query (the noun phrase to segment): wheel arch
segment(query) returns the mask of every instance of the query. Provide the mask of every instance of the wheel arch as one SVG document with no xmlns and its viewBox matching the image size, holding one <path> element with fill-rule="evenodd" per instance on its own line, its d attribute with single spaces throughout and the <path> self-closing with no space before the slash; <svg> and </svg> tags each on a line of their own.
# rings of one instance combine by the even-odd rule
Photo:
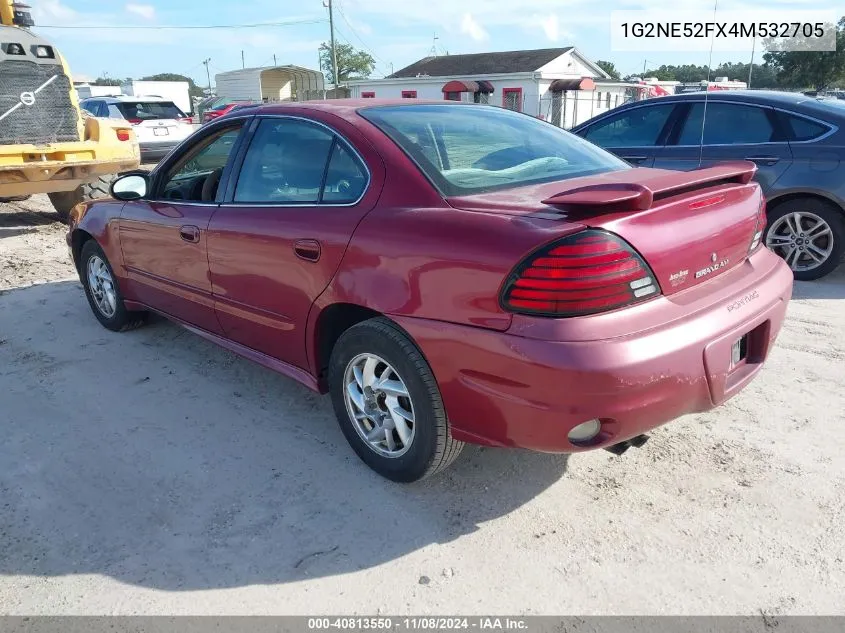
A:
<svg viewBox="0 0 845 633">
<path fill-rule="evenodd" d="M 782 204 L 799 199 L 808 198 L 817 200 L 829 204 L 845 216 L 845 201 L 842 201 L 826 192 L 812 191 L 788 191 L 766 199 L 767 209 L 767 213 L 771 212 Z"/>
</svg>

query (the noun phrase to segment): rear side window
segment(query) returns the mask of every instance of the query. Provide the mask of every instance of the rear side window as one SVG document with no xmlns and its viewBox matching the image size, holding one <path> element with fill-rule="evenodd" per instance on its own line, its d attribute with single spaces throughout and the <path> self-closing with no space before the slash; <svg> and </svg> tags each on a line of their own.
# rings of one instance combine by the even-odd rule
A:
<svg viewBox="0 0 845 633">
<path fill-rule="evenodd" d="M 129 102 L 128 101 L 117 104 L 118 109 L 127 120 L 137 120 L 141 121 L 167 119 L 174 119 L 185 118 L 186 116 L 176 105 L 171 102 Z"/>
<path fill-rule="evenodd" d="M 590 127 L 583 135 L 586 139 L 602 147 L 608 148 L 621 147 L 649 147 L 655 145 L 674 108 L 673 104 L 668 103 L 634 108 L 628 111 L 605 119 Z"/>
<path fill-rule="evenodd" d="M 359 199 L 363 193 L 367 182 L 367 177 L 359 161 L 347 147 L 341 142 L 336 140 L 326 174 L 325 184 L 321 201 L 325 203 L 339 204 L 352 203 Z"/>
<path fill-rule="evenodd" d="M 266 119 L 260 123 L 250 144 L 241 169 L 233 200 L 242 203 L 317 204 L 320 200 L 324 176 L 334 144 L 334 135 L 324 128 L 304 121 L 292 119 Z"/>
<path fill-rule="evenodd" d="M 790 115 L 784 115 L 787 119 L 790 130 L 790 140 L 797 141 L 807 141 L 815 139 L 823 135 L 828 132 L 830 128 L 822 124 L 802 117 Z"/>
<path fill-rule="evenodd" d="M 774 129 L 765 109 L 761 107 L 731 103 L 709 102 L 706 107 L 706 121 L 704 125 L 703 145 L 733 145 L 767 143 L 776 141 Z M 692 105 L 677 142 L 678 145 L 700 145 L 702 138 L 702 121 L 705 117 L 705 106 L 703 102 L 697 102 Z"/>
</svg>

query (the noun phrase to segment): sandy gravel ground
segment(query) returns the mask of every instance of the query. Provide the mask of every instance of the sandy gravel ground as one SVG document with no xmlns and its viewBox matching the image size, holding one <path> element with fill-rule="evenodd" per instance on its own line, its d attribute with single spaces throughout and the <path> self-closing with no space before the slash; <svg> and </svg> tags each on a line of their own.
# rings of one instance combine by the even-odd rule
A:
<svg viewBox="0 0 845 633">
<path fill-rule="evenodd" d="M 91 316 L 78 281 L 72 281 L 61 227 L 31 210 L 46 207 L 42 198 L 0 210 L 0 290 L 0 325 L 0 614 L 444 613 L 845 614 L 845 271 L 820 282 L 797 284 L 787 323 L 766 368 L 752 386 L 716 412 L 685 418 L 658 430 L 646 446 L 617 458 L 604 451 L 570 457 L 470 448 L 445 475 L 410 487 L 384 482 L 357 461 L 338 429 L 327 400 L 163 321 L 124 335 L 107 332 Z"/>
</svg>

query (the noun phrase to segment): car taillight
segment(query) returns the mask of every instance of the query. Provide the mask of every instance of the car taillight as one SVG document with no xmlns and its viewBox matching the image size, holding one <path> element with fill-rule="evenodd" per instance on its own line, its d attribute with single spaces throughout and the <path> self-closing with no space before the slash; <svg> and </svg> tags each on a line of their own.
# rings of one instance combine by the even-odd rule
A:
<svg viewBox="0 0 845 633">
<path fill-rule="evenodd" d="M 142 123 L 142 119 L 128 119 L 128 122 L 133 125 L 137 125 L 141 123 Z"/>
<path fill-rule="evenodd" d="M 762 238 L 767 222 L 765 197 L 761 196 L 760 204 L 758 209 L 757 220 L 755 227 L 755 231 L 748 252 L 749 255 L 756 251 L 760 246 L 762 242 Z"/>
<path fill-rule="evenodd" d="M 179 123 L 185 123 L 192 124 L 194 120 L 190 117 L 181 117 L 183 118 L 178 118 Z"/>
<path fill-rule="evenodd" d="M 648 265 L 628 243 L 614 234 L 599 230 L 585 230 L 554 242 L 533 253 L 517 266 L 508 278 L 502 292 L 502 305 L 506 310 L 517 313 L 561 317 L 593 314 L 635 304 L 660 294 L 658 283 Z"/>
<path fill-rule="evenodd" d="M 131 137 L 130 129 L 116 129 L 116 134 L 119 141 L 129 141 Z"/>
</svg>

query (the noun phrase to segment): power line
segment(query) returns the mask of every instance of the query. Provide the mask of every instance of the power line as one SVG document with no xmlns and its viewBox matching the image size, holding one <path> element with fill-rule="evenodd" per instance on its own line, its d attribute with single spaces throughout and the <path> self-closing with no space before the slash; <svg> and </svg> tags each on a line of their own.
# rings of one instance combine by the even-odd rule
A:
<svg viewBox="0 0 845 633">
<path fill-rule="evenodd" d="M 86 29 L 84 30 L 103 29 L 148 30 L 168 29 L 172 30 L 193 29 L 237 29 L 278 27 L 324 23 L 328 21 L 324 18 L 315 18 L 313 19 L 306 19 L 275 22 L 253 23 L 248 24 L 212 25 L 162 25 L 158 26 L 148 25 L 38 25 L 38 29 L 48 28 L 57 29 Z"/>
<path fill-rule="evenodd" d="M 375 52 L 366 44 L 346 17 L 341 3 L 338 3 L 338 9 L 342 18 L 353 34 L 365 50 L 369 53 L 385 67 L 389 67 L 391 65 L 386 62 L 375 54 Z"/>
</svg>

